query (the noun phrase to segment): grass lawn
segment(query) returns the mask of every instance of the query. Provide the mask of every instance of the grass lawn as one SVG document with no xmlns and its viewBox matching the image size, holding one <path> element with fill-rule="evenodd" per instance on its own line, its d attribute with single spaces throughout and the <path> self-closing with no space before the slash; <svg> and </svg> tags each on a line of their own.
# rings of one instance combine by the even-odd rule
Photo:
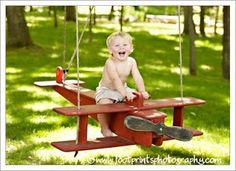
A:
<svg viewBox="0 0 236 171">
<path fill-rule="evenodd" d="M 75 139 L 76 123 L 76 118 L 64 117 L 53 112 L 52 107 L 72 105 L 55 92 L 50 89 L 39 88 L 33 85 L 33 81 L 48 80 L 54 80 L 56 66 L 62 65 L 63 57 L 63 21 L 61 16 L 58 29 L 53 27 L 53 20 L 45 13 L 37 14 L 33 13 L 26 16 L 30 27 L 30 33 L 34 43 L 41 47 L 13 49 L 7 49 L 6 64 L 6 164 L 11 165 L 74 165 L 79 164 L 83 165 L 92 164 L 108 165 L 123 164 L 145 164 L 142 162 L 147 156 L 155 161 L 146 164 L 166 165 L 178 164 L 187 165 L 197 165 L 201 164 L 208 165 L 230 165 L 230 110 L 230 91 L 229 82 L 223 79 L 221 69 L 222 54 L 221 36 L 213 36 L 209 34 L 207 38 L 196 37 L 197 76 L 189 76 L 188 71 L 188 36 L 183 36 L 183 52 L 184 96 L 190 96 L 206 100 L 206 104 L 201 106 L 194 106 L 185 108 L 185 126 L 195 128 L 203 131 L 204 135 L 187 142 L 173 141 L 165 141 L 161 147 L 154 146 L 150 148 L 146 148 L 139 146 L 130 146 L 80 152 L 75 159 L 72 153 L 65 153 L 54 148 L 49 143 L 53 141 Z M 157 23 L 131 23 L 124 26 L 124 31 L 129 31 L 134 38 L 134 45 L 135 49 L 132 55 L 136 58 L 141 73 L 144 79 L 147 91 L 151 94 L 152 99 L 175 97 L 179 96 L 178 43 L 177 26 Z M 95 89 L 101 76 L 102 67 L 108 56 L 105 44 L 105 39 L 110 33 L 120 28 L 116 22 L 98 22 L 93 31 L 93 43 L 88 43 L 88 33 L 86 32 L 80 47 L 80 74 L 81 80 L 85 81 L 87 88 Z M 67 23 L 67 63 L 74 48 L 74 23 Z M 92 138 L 101 136 L 99 126 L 97 122 L 90 120 L 88 137 Z M 77 79 L 75 61 L 68 76 L 68 79 Z M 168 114 L 166 124 L 170 126 L 172 115 L 170 110 L 163 110 Z M 133 80 L 129 79 L 129 85 L 134 86 Z M 191 162 L 190 160 L 195 158 L 199 161 Z"/>
</svg>

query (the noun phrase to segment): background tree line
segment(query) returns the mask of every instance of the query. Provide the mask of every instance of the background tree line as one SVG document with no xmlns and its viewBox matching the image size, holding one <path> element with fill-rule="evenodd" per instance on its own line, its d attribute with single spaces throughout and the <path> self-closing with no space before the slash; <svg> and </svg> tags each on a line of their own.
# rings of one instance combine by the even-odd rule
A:
<svg viewBox="0 0 236 171">
<path fill-rule="evenodd" d="M 230 6 L 223 6 L 222 16 L 220 16 L 220 6 L 211 7 L 213 6 L 201 6 L 199 14 L 199 36 L 197 33 L 196 28 L 197 28 L 193 18 L 194 13 L 193 6 L 185 6 L 181 8 L 183 14 L 184 22 L 184 28 L 182 34 L 189 35 L 189 72 L 192 76 L 197 74 L 195 46 L 195 37 L 198 36 L 206 37 L 205 28 L 205 17 L 214 14 L 215 19 L 214 26 L 214 33 L 217 34 L 217 25 L 219 18 L 223 18 L 223 25 L 222 48 L 223 46 L 222 55 L 222 72 L 223 78 L 230 80 Z M 8 6 L 6 10 L 7 24 L 7 47 L 25 47 L 35 45 L 30 35 L 29 30 L 25 17 L 25 6 Z M 126 9 L 126 6 L 111 6 L 109 15 L 107 15 L 107 20 L 110 21 L 118 17 L 121 32 L 125 23 L 135 21 L 147 21 L 147 14 L 151 13 L 155 15 L 176 15 L 176 7 L 156 7 L 134 6 L 131 8 Z M 70 21 L 75 21 L 76 17 L 75 6 L 60 7 L 54 6 L 48 6 L 48 15 L 52 15 L 54 19 L 54 26 L 58 28 L 58 23 L 57 10 L 65 10 L 65 22 Z M 92 42 L 92 29 L 96 22 L 98 15 L 96 15 L 96 8 L 89 7 L 89 41 Z M 159 8 L 160 13 L 154 13 L 152 12 L 154 8 Z M 30 6 L 29 12 L 34 10 L 35 7 Z"/>
</svg>

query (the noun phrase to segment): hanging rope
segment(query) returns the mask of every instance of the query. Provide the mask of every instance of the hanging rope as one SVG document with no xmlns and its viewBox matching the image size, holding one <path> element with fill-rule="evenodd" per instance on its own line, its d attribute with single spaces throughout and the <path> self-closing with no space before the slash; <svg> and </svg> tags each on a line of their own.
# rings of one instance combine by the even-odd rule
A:
<svg viewBox="0 0 236 171">
<path fill-rule="evenodd" d="M 82 31 L 78 40 L 78 45 L 80 45 L 80 43 L 84 34 L 85 30 L 86 29 L 90 19 L 90 16 L 88 16 L 85 24 Z M 70 70 L 69 69 L 71 66 L 73 62 L 74 58 L 76 55 L 76 49 L 74 49 L 73 55 L 71 57 L 70 61 L 66 70 Z M 95 8 L 94 7 L 93 5 L 91 11 Z"/>
<path fill-rule="evenodd" d="M 77 53 L 77 44 L 75 49 L 71 57 L 68 65 L 67 68 L 65 66 L 66 64 L 65 65 L 66 57 L 66 29 L 67 31 L 66 26 L 66 13 L 67 15 L 66 9 L 66 5 L 64 8 L 64 43 L 63 60 L 63 68 L 66 68 L 66 69 L 63 70 L 64 73 L 63 78 L 63 83 L 65 84 L 64 80 L 65 81 L 67 76 L 67 72 L 68 73 L 70 68 Z M 76 44 L 78 43 L 78 47 L 79 46 L 83 36 L 86 28 L 87 28 L 90 18 L 90 16 L 88 16 L 85 24 L 82 31 L 80 37 L 75 41 L 77 41 Z M 91 11 L 93 10 L 94 6 L 92 6 Z M 76 17 L 77 19 L 77 15 L 76 13 Z M 78 9 L 77 12 L 78 14 Z"/>
<path fill-rule="evenodd" d="M 180 24 L 181 26 L 180 17 L 180 6 L 178 6 L 178 23 L 179 39 L 179 61 L 180 77 L 180 94 L 182 102 L 183 100 L 183 80 L 182 65 L 182 51 L 181 36 L 181 28 Z"/>
<path fill-rule="evenodd" d="M 79 44 L 78 39 L 79 35 L 78 26 L 78 8 L 76 5 L 75 9 L 76 13 L 76 46 L 75 50 L 77 59 L 77 107 L 79 111 L 80 107 L 80 87 L 79 80 L 80 82 L 79 71 Z M 79 132 L 79 128 L 77 125 L 76 135 L 76 144 L 78 144 Z M 75 152 L 74 156 L 75 158 L 78 153 L 78 151 L 75 151 Z M 77 117 L 77 124 L 78 126 L 79 124 L 79 117 Z"/>
<path fill-rule="evenodd" d="M 66 57 L 66 29 L 67 31 L 66 24 L 66 16 L 67 14 L 66 9 L 66 5 L 64 8 L 64 44 L 63 59 L 63 69 L 65 67 Z"/>
<path fill-rule="evenodd" d="M 80 65 L 79 61 L 80 63 L 79 58 L 79 41 L 78 36 L 79 38 L 78 23 L 78 8 L 77 6 L 75 7 L 76 11 L 75 9 L 76 13 L 76 49 L 77 65 L 77 82 L 78 80 L 77 85 L 77 108 L 80 109 L 80 87 L 79 80 L 80 82 L 79 69 L 79 63 Z"/>
<path fill-rule="evenodd" d="M 64 8 L 64 44 L 63 61 L 63 68 L 65 68 L 67 69 L 63 69 L 63 82 L 64 86 L 66 85 L 65 81 L 70 68 L 77 53 L 77 48 L 78 50 L 77 46 L 79 47 L 80 44 L 84 34 L 86 28 L 87 28 L 90 18 L 90 16 L 87 17 L 87 20 L 85 24 L 81 33 L 80 37 L 76 39 L 76 45 L 78 42 L 78 44 L 74 50 L 72 57 L 71 57 L 68 65 L 67 68 L 65 66 L 66 64 L 66 29 L 67 31 L 66 26 L 67 28 L 66 21 L 66 14 L 67 16 L 66 5 Z M 92 5 L 91 10 L 93 10 L 94 6 L 93 7 Z M 77 86 L 73 87 L 76 89 L 78 88 L 76 88 Z M 78 11 L 77 9 L 77 13 L 78 15 Z M 74 85 L 70 85 L 70 87 L 72 86 Z M 76 26 L 77 28 L 79 27 L 77 26 Z M 80 31 L 78 30 L 77 30 L 78 32 Z M 77 14 L 76 17 L 77 19 Z"/>
</svg>

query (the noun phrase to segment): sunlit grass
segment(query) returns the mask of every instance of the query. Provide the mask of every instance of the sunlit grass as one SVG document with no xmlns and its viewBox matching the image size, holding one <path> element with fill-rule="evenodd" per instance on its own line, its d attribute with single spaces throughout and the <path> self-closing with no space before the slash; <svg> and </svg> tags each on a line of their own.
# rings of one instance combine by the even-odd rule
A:
<svg viewBox="0 0 236 171">
<path fill-rule="evenodd" d="M 218 44 L 212 43 L 208 40 L 202 41 L 204 40 L 196 40 L 195 43 L 196 47 L 206 47 L 211 48 L 216 51 L 218 51 L 222 50 L 222 46 Z"/>
<path fill-rule="evenodd" d="M 28 16 L 27 19 L 28 20 L 32 21 L 28 24 L 28 27 L 35 27 L 39 26 L 40 22 L 42 22 L 45 21 L 43 22 L 47 21 L 47 22 L 51 20 L 52 19 L 44 17 L 42 16 L 43 17 L 36 16 L 38 17 L 32 16 Z"/>
<path fill-rule="evenodd" d="M 171 73 L 176 74 L 180 74 L 180 72 L 181 72 L 179 67 L 173 67 L 169 70 L 171 70 Z M 188 73 L 188 69 L 184 67 L 183 69 L 182 67 L 182 73 L 183 75 L 187 75 Z"/>
<path fill-rule="evenodd" d="M 20 74 L 22 71 L 22 69 L 15 68 L 11 67 L 7 67 L 9 68 L 6 68 L 6 73 L 13 74 Z"/>
<path fill-rule="evenodd" d="M 43 111 L 49 109 L 53 108 L 52 107 L 52 106 L 56 106 L 58 104 L 54 102 L 49 103 L 51 102 L 45 101 L 46 102 L 40 101 L 42 102 L 30 103 L 26 104 L 21 107 L 24 107 L 26 109 L 32 109 L 32 111 L 36 112 Z"/>
<path fill-rule="evenodd" d="M 25 145 L 26 147 L 26 143 L 23 141 L 18 141 L 10 140 L 6 140 L 6 141 L 8 145 L 6 148 L 6 152 L 11 153 L 13 153 L 19 149 L 24 147 Z"/>
<path fill-rule="evenodd" d="M 129 29 L 127 29 L 128 31 L 133 32 L 141 30 L 144 31 L 148 32 L 149 34 L 155 36 L 155 35 L 159 35 L 164 34 L 164 35 L 173 34 L 178 34 L 178 32 L 177 25 L 175 24 L 164 24 L 166 25 L 159 23 L 150 23 L 146 22 L 142 23 L 143 22 L 139 23 L 131 23 Z"/>
<path fill-rule="evenodd" d="M 104 67 L 91 67 L 93 68 L 89 67 L 81 67 L 79 70 L 83 72 L 102 72 L 103 68 Z"/>
<path fill-rule="evenodd" d="M 158 87 L 167 88 L 173 88 L 173 85 L 168 83 L 169 82 L 162 81 L 158 81 L 157 84 Z"/>
<path fill-rule="evenodd" d="M 211 67 L 207 65 L 201 65 L 200 68 L 204 70 L 208 70 L 206 71 L 212 70 L 212 67 Z"/>
<path fill-rule="evenodd" d="M 40 115 L 38 116 L 34 116 L 29 119 L 29 122 L 36 124 L 43 123 L 53 123 L 57 124 L 60 123 L 61 119 L 60 121 L 60 118 L 56 118 L 52 116 L 42 115 L 44 116 Z M 35 142 L 39 142 L 38 140 Z M 42 109 L 41 109 L 42 111 L 44 110 Z M 39 109 L 38 111 L 40 111 Z M 43 136 L 42 138 L 44 138 Z"/>
</svg>

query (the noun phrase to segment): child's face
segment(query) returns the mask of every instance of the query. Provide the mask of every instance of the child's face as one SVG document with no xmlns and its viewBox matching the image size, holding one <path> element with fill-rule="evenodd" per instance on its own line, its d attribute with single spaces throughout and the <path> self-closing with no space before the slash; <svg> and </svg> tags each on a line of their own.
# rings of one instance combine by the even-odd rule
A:
<svg viewBox="0 0 236 171">
<path fill-rule="evenodd" d="M 113 38 L 113 39 L 110 43 L 109 47 L 109 51 L 112 55 L 115 58 L 119 60 L 123 60 L 127 59 L 128 55 L 132 52 L 133 48 L 128 39 L 124 37 L 116 36 L 118 37 Z"/>
</svg>

